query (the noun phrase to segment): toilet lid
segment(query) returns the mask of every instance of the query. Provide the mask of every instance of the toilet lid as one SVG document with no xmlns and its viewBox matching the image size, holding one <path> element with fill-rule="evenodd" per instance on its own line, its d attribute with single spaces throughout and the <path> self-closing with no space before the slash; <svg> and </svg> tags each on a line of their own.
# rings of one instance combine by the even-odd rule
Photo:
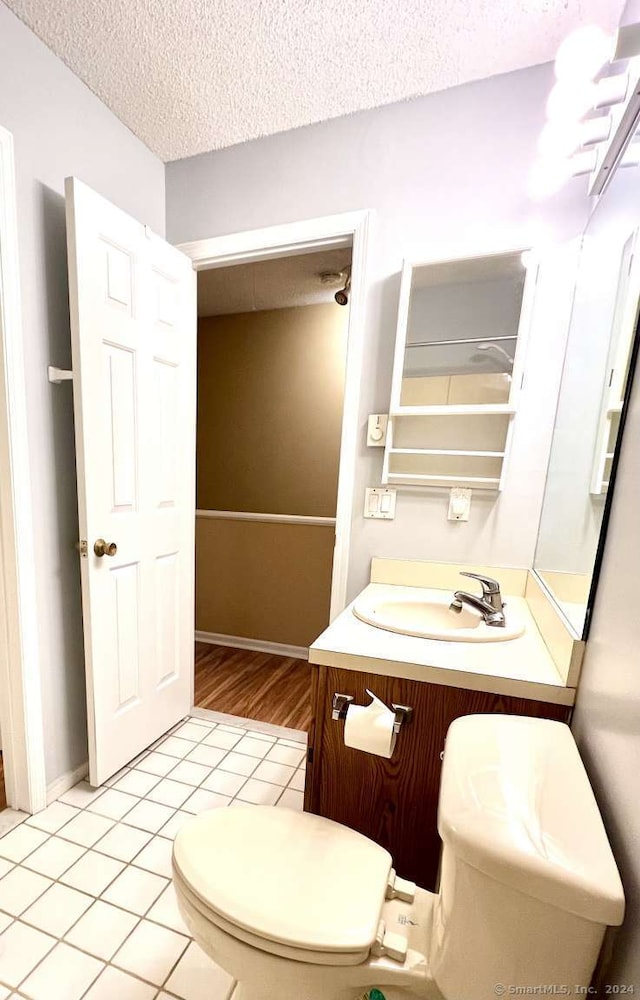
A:
<svg viewBox="0 0 640 1000">
<path fill-rule="evenodd" d="M 371 840 L 335 822 L 310 814 L 274 807 L 248 805 L 207 811 L 184 824 L 174 842 L 173 865 L 194 894 L 209 908 L 225 920 L 261 938 L 304 950 L 342 953 L 367 951 L 375 939 L 391 865 L 391 855 Z"/>
</svg>

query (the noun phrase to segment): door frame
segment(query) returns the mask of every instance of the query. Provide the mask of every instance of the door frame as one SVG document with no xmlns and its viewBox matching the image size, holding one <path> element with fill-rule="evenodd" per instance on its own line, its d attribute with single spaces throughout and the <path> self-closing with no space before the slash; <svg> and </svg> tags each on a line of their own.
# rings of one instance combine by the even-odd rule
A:
<svg viewBox="0 0 640 1000">
<path fill-rule="evenodd" d="M 35 560 L 33 541 L 32 503 L 27 426 L 19 272 L 17 215 L 13 139 L 11 133 L 0 126 L 0 466 L 10 474 L 0 477 L 0 712 L 7 802 L 10 807 L 34 813 L 46 807 L 46 786 L 36 596 Z"/>
<path fill-rule="evenodd" d="M 350 545 L 354 505 L 355 475 L 360 430 L 358 421 L 365 326 L 366 280 L 367 260 L 373 214 L 371 210 L 357 211 L 179 244 L 177 248 L 191 258 L 196 271 L 336 248 L 352 246 L 351 288 L 337 497 L 334 553 L 331 588 L 330 619 L 334 619 L 346 606 Z"/>
</svg>

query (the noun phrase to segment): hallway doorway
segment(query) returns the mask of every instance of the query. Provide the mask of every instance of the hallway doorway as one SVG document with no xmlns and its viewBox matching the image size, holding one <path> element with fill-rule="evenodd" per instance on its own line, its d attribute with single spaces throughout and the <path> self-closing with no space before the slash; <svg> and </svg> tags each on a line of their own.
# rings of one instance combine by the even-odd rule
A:
<svg viewBox="0 0 640 1000">
<path fill-rule="evenodd" d="M 198 272 L 198 387 L 195 611 L 196 623 L 195 707 L 303 731 L 309 726 L 311 669 L 307 663 L 308 647 L 329 624 L 332 587 L 348 329 L 351 245 Z"/>
</svg>

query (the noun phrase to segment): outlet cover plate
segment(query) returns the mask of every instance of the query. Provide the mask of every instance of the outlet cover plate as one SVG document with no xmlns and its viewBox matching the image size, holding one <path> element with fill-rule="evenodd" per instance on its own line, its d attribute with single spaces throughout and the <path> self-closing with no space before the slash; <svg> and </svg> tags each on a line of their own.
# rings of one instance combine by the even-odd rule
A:
<svg viewBox="0 0 640 1000">
<path fill-rule="evenodd" d="M 465 522 L 469 521 L 470 510 L 472 494 L 472 490 L 458 487 L 453 487 L 450 491 L 448 514 L 448 520 Z"/>
</svg>

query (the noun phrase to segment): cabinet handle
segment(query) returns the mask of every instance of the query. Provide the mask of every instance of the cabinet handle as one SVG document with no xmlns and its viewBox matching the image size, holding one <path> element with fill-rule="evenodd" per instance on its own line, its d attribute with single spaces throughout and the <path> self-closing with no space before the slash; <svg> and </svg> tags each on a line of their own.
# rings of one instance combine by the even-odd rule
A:
<svg viewBox="0 0 640 1000">
<path fill-rule="evenodd" d="M 439 755 L 440 760 L 443 761 L 444 759 L 444 750 L 442 750 Z"/>
</svg>

